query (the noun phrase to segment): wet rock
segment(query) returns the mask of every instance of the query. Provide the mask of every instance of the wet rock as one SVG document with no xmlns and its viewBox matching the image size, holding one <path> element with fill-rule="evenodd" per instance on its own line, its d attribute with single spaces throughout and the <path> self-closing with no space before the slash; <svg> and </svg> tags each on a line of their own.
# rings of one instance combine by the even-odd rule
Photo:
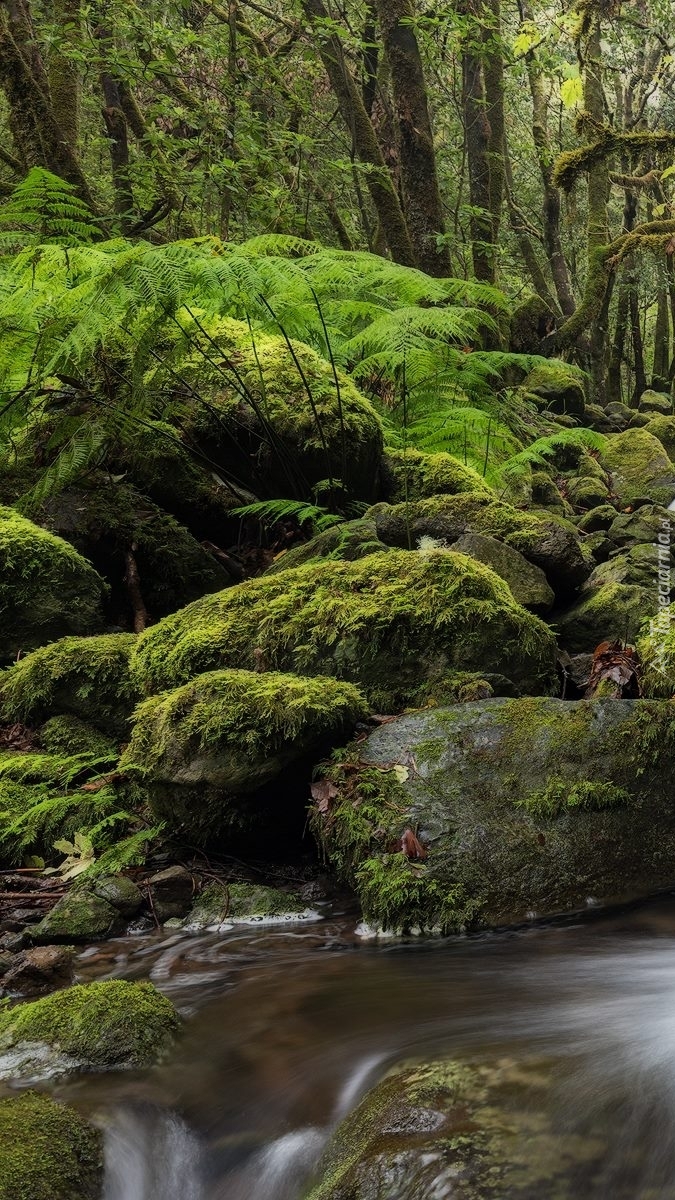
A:
<svg viewBox="0 0 675 1200">
<path fill-rule="evenodd" d="M 354 750 L 358 760 L 331 773 L 339 792 L 325 813 L 315 812 L 311 823 L 334 867 L 357 891 L 367 922 L 390 929 L 452 929 L 503 925 L 585 908 L 590 896 L 600 903 L 634 899 L 673 885 L 675 878 L 675 815 L 671 800 L 675 775 L 672 712 L 668 702 L 615 700 L 565 701 L 544 698 L 496 699 L 407 714 L 379 727 Z"/>
<path fill-rule="evenodd" d="M 70 947 L 50 945 L 24 950 L 4 977 L 3 986 L 6 991 L 20 993 L 24 995 L 37 995 L 43 992 L 70 984 L 73 977 L 73 951 Z"/>
<path fill-rule="evenodd" d="M 174 865 L 152 875 L 147 881 L 152 899 L 152 906 L 157 918 L 161 923 L 172 918 L 184 917 L 191 907 L 194 893 L 194 880 L 190 872 L 180 865 Z"/>
<path fill-rule="evenodd" d="M 633 429 L 609 438 L 601 457 L 601 464 L 611 475 L 613 493 L 617 496 L 620 507 L 635 505 L 636 500 L 646 500 L 668 506 L 675 497 L 675 469 L 659 440 L 644 429 Z"/>
<path fill-rule="evenodd" d="M 122 930 L 123 924 L 119 912 L 106 900 L 81 886 L 73 888 L 66 896 L 59 900 L 55 906 L 31 932 L 32 939 L 36 944 L 59 943 L 78 943 L 96 940 L 110 936 Z"/>
<path fill-rule="evenodd" d="M 0 1079 L 16 1077 L 34 1079 L 45 1078 L 74 1070 L 104 1070 L 147 1067 L 157 1060 L 170 1046 L 179 1027 L 179 1020 L 172 1004 L 149 983 L 140 984 L 122 979 L 74 986 L 8 1010 L 0 1010 Z"/>
<path fill-rule="evenodd" d="M 102 1134 L 72 1109 L 36 1092 L 26 1092 L 19 1096 L 0 1099 L 0 1200 L 99 1200 L 102 1193 L 103 1179 Z"/>
<path fill-rule="evenodd" d="M 7 931 L 18 932 L 22 930 L 24 926 L 40 922 L 44 914 L 44 910 L 36 908 L 17 908 L 9 911 L 2 919 L 1 925 L 2 929 Z"/>
<path fill-rule="evenodd" d="M 241 883 L 225 884 L 214 882 L 206 886 L 199 896 L 192 910 L 181 926 L 191 933 L 216 928 L 225 924 L 276 924 L 317 919 L 318 913 L 306 904 L 298 895 L 262 885 Z"/>
<path fill-rule="evenodd" d="M 575 1200 L 579 1195 L 579 1166 L 597 1170 L 607 1143 L 594 1131 L 578 1133 L 547 1107 L 547 1088 L 550 1084 L 551 1065 L 533 1060 L 518 1062 L 505 1059 L 494 1065 L 469 1064 L 450 1059 L 400 1064 L 369 1092 L 356 1109 L 339 1125 L 318 1167 L 319 1180 L 307 1200 L 498 1200 L 533 1200 L 545 1196 L 557 1200 Z"/>
</svg>

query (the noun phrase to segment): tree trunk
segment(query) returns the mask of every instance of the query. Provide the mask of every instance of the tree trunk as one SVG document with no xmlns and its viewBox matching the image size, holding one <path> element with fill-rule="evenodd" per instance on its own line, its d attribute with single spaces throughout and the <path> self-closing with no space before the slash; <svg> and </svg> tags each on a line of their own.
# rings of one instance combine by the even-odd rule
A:
<svg viewBox="0 0 675 1200">
<path fill-rule="evenodd" d="M 348 67 L 340 39 L 323 24 L 329 18 L 322 0 L 302 0 L 304 11 L 314 30 L 318 51 L 336 97 L 342 117 L 351 135 L 356 157 L 369 168 L 366 177 L 367 185 L 392 258 L 399 263 L 410 266 L 418 265 L 411 238 L 400 202 L 387 168 L 371 122 L 365 109 L 361 93 Z"/>
<path fill-rule="evenodd" d="M 80 74 L 76 61 L 59 47 L 51 51 L 49 58 L 49 87 L 54 115 L 64 137 L 72 149 L 73 153 L 77 153 L 79 130 L 80 104 Z M 53 18 L 59 28 L 64 47 L 75 50 L 79 49 L 81 42 L 81 21 L 80 0 L 54 0 L 53 9 Z"/>
<path fill-rule="evenodd" d="M 474 50 L 473 45 L 476 34 L 472 34 L 462 56 L 462 98 L 464 133 L 467 156 L 470 201 L 472 209 L 470 220 L 471 245 L 474 274 L 477 280 L 494 283 L 496 276 L 495 248 L 492 242 L 492 231 L 489 148 L 491 141 L 491 132 L 486 111 L 486 102 L 481 55 Z M 468 0 L 467 9 L 472 12 L 473 0 Z"/>
<path fill-rule="evenodd" d="M 624 281 L 619 292 L 617 307 L 615 330 L 610 354 L 607 384 L 607 402 L 618 402 L 622 400 L 621 370 L 624 357 L 624 351 L 628 317 L 629 301 L 628 290 Z"/>
<path fill-rule="evenodd" d="M 670 357 L 670 320 L 668 287 L 665 278 L 659 278 L 657 293 L 657 309 L 654 332 L 653 374 L 654 382 L 667 381 L 669 377 Z"/>
<path fill-rule="evenodd" d="M 414 11 L 411 0 L 376 0 L 385 51 L 390 66 L 392 87 L 396 112 L 397 136 L 405 214 L 416 257 L 420 267 L 430 275 L 447 276 L 450 272 L 450 261 L 447 245 L 437 243 L 438 236 L 444 234 L 444 219 L 437 173 L 432 129 L 421 57 L 413 25 Z"/>
</svg>

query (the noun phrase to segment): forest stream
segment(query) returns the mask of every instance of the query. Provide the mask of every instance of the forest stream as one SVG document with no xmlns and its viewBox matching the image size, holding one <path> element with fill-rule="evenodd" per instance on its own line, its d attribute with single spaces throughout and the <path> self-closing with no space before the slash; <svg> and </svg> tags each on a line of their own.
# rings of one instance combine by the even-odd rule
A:
<svg viewBox="0 0 675 1200">
<path fill-rule="evenodd" d="M 571 1193 L 595 1200 L 627 1196 L 635 1200 L 662 1200 L 675 1194 L 675 1161 L 672 1132 L 675 1100 L 675 899 L 665 898 L 640 907 L 580 922 L 472 937 L 372 944 L 354 938 L 354 921 L 340 914 L 309 925 L 248 927 L 221 934 L 129 937 L 84 949 L 76 965 L 79 980 L 111 978 L 149 979 L 171 998 L 186 1019 L 185 1032 L 169 1060 L 151 1072 L 80 1076 L 59 1085 L 57 1093 L 105 1129 L 105 1200 L 295 1200 L 304 1194 L 332 1129 L 391 1066 L 403 1060 L 446 1055 L 497 1064 L 515 1073 L 534 1065 L 536 1082 L 516 1102 L 545 1112 L 567 1147 Z M 520 1151 L 532 1157 L 553 1151 L 534 1135 Z M 436 1198 L 456 1194 L 439 1186 Z M 532 1197 L 554 1194 L 534 1187 Z"/>
</svg>

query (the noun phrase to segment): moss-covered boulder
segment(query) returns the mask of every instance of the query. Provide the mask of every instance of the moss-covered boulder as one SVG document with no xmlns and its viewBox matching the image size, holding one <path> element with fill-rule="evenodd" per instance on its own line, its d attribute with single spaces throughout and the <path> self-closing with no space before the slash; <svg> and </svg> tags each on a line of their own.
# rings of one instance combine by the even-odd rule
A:
<svg viewBox="0 0 675 1200">
<path fill-rule="evenodd" d="M 394 504 L 402 502 L 419 500 L 442 494 L 456 495 L 469 492 L 475 494 L 492 495 L 491 490 L 479 473 L 447 453 L 428 454 L 412 448 L 402 450 L 388 447 L 383 455 L 381 477 L 381 495 L 384 500 Z"/>
<path fill-rule="evenodd" d="M 293 341 L 290 348 L 283 336 L 256 332 L 253 338 L 248 324 L 227 317 L 203 322 L 212 341 L 204 343 L 206 354 L 194 350 L 180 366 L 181 377 L 193 386 L 201 399 L 190 407 L 184 427 L 185 433 L 207 458 L 257 492 L 264 484 L 267 496 L 293 495 L 298 485 L 306 486 L 332 479 L 339 482 L 352 497 L 363 499 L 376 499 L 383 440 L 381 422 L 370 402 L 361 394 L 348 376 L 334 370 L 330 363 L 305 344 Z M 195 328 L 192 332 L 193 344 L 204 336 Z M 175 386 L 175 380 L 168 375 L 165 386 Z"/>
<path fill-rule="evenodd" d="M 71 1070 L 104 1071 L 125 1068 L 143 1068 L 152 1064 L 169 1049 L 179 1027 L 179 1019 L 171 1002 L 149 983 L 112 980 L 71 987 L 35 1001 L 0 1011 L 0 1078 L 16 1075 L 58 1073 Z"/>
<path fill-rule="evenodd" d="M 136 637 L 132 634 L 105 634 L 90 638 L 76 637 L 63 638 L 28 655 L 0 675 L 0 711 L 4 720 L 37 723 L 54 714 L 72 714 L 114 734 L 123 735 L 137 697 L 129 669 L 129 660 Z"/>
<path fill-rule="evenodd" d="M 596 904 L 623 901 L 671 887 L 675 879 L 675 811 L 673 807 L 675 715 L 669 702 L 612 700 L 570 702 L 546 698 L 488 700 L 404 715 L 378 728 L 355 752 L 356 762 L 336 764 L 328 773 L 339 791 L 328 811 L 315 811 L 312 824 L 332 864 L 357 892 L 367 922 L 388 929 L 455 929 L 505 925 L 585 908 L 591 897 Z"/>
<path fill-rule="evenodd" d="M 92 633 L 102 625 L 101 604 L 105 589 L 103 581 L 91 565 L 67 542 L 40 528 L 11 508 L 0 507 L 0 660 L 7 660 L 63 635 Z"/>
<path fill-rule="evenodd" d="M 410 505 L 378 506 L 373 510 L 378 537 L 385 543 L 399 547 L 414 548 L 422 538 L 431 538 L 450 545 L 464 534 L 479 533 L 505 542 L 542 570 L 556 593 L 566 594 L 575 590 L 591 571 L 573 524 L 552 516 L 522 512 L 496 499 L 475 495 L 436 497 Z"/>
<path fill-rule="evenodd" d="M 18 1096 L 0 1099 L 0 1200 L 100 1200 L 103 1184 L 102 1135 L 73 1109 L 35 1092 L 25 1092 Z"/>
<path fill-rule="evenodd" d="M 143 601 L 151 619 L 155 619 L 209 592 L 220 590 L 235 581 L 221 562 L 205 549 L 186 527 L 126 482 L 112 482 L 108 473 L 88 480 L 88 486 L 64 490 L 49 501 L 44 508 L 43 521 L 93 563 L 110 585 L 111 593 L 108 607 L 113 620 L 124 626 L 133 625 L 133 614 L 125 581 L 129 565 L 129 553 L 133 552 Z"/>
<path fill-rule="evenodd" d="M 660 574 L 662 566 L 657 545 L 643 544 L 634 546 L 598 565 L 582 588 L 574 605 L 559 616 L 560 642 L 570 653 L 592 651 L 602 640 L 635 642 L 642 625 L 658 610 Z M 670 561 L 667 557 L 664 568 L 667 576 L 670 569 Z"/>
<path fill-rule="evenodd" d="M 642 505 L 635 511 L 616 514 L 608 530 L 608 536 L 613 543 L 621 548 L 649 544 L 661 544 L 669 550 L 671 545 L 675 551 L 675 514 L 661 505 Z"/>
<path fill-rule="evenodd" d="M 640 397 L 638 407 L 640 412 L 647 413 L 655 413 L 666 416 L 672 415 L 673 407 L 672 398 L 668 392 L 663 393 L 652 389 L 647 389 Z"/>
<path fill-rule="evenodd" d="M 180 685 L 201 672 L 233 667 L 293 671 L 308 675 L 331 675 L 360 685 L 370 703 L 382 709 L 400 707 L 430 694 L 452 670 L 500 672 L 528 691 L 549 688 L 554 639 L 546 626 L 516 603 L 508 586 L 487 567 L 451 552 L 435 549 L 428 554 L 401 552 L 372 555 L 357 562 L 320 562 L 251 581 L 214 596 L 206 597 L 158 624 L 138 639 L 132 666 L 139 686 L 150 693 Z"/>
<path fill-rule="evenodd" d="M 668 506 L 675 497 L 675 469 L 661 443 L 645 429 L 631 429 L 609 438 L 601 456 L 601 464 L 611 475 L 611 485 L 620 507 L 632 506 L 636 501 L 649 499 L 655 503 Z"/>
<path fill-rule="evenodd" d="M 615 507 L 608 503 L 604 503 L 583 514 L 577 524 L 577 529 L 584 534 L 594 533 L 600 531 L 605 532 L 609 530 L 617 515 L 617 511 Z"/>
<path fill-rule="evenodd" d="M 651 415 L 648 422 L 644 427 L 646 431 L 658 439 L 666 451 L 671 461 L 675 460 L 675 417 L 667 415 L 660 415 Z"/>
<path fill-rule="evenodd" d="M 553 1066 L 549 1061 L 505 1058 L 496 1064 L 480 1062 L 475 1064 L 449 1059 L 402 1063 L 385 1076 L 337 1128 L 318 1167 L 318 1180 L 307 1200 L 528 1200 L 575 1200 L 580 1195 L 579 1178 L 599 1178 L 608 1147 L 608 1130 L 599 1113 L 597 1126 L 580 1130 L 548 1102 L 552 1091 Z M 627 1177 L 624 1188 L 617 1179 L 613 1193 L 621 1200 L 634 1200 L 634 1182 Z"/>
<path fill-rule="evenodd" d="M 568 500 L 575 509 L 587 511 L 605 503 L 609 498 L 609 489 L 606 483 L 600 479 L 589 478 L 584 476 L 574 476 L 566 482 L 565 490 Z"/>
<path fill-rule="evenodd" d="M 553 360 L 537 366 L 528 374 L 522 385 L 522 392 L 535 400 L 538 406 L 556 413 L 579 417 L 583 416 L 585 407 L 584 377 L 582 372 L 570 364 L 557 360 Z"/>
<path fill-rule="evenodd" d="M 513 309 L 510 322 L 510 348 L 515 354 L 540 354 L 546 337 L 556 328 L 556 315 L 550 306 L 538 295 L 531 295 L 522 301 Z"/>
<path fill-rule="evenodd" d="M 357 718 L 367 715 L 366 701 L 355 686 L 325 676 L 307 678 L 275 672 L 224 670 L 205 673 L 174 691 L 151 697 L 137 708 L 130 744 L 121 762 L 121 769 L 140 771 L 156 812 L 173 826 L 187 825 L 192 837 L 207 830 L 211 835 L 229 822 L 234 797 L 258 790 L 318 745 L 334 745 L 349 734 Z"/>
</svg>

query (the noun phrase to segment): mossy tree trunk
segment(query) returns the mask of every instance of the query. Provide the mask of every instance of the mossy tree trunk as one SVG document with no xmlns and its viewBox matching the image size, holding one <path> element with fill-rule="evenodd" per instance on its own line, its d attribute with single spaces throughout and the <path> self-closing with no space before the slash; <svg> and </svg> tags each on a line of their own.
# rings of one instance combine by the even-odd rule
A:
<svg viewBox="0 0 675 1200">
<path fill-rule="evenodd" d="M 80 73 L 75 57 L 69 52 L 80 49 L 82 39 L 81 10 L 80 0 L 53 0 L 53 18 L 59 32 L 60 42 L 50 51 L 48 69 L 50 94 L 55 117 L 65 139 L 75 155 L 78 148 L 80 108 Z"/>
<path fill-rule="evenodd" d="M 390 68 L 396 116 L 397 142 L 406 219 L 419 265 L 427 273 L 436 276 L 450 275 L 450 261 L 447 245 L 438 243 L 438 237 L 444 233 L 444 219 L 436 163 L 433 134 L 421 56 L 414 28 L 414 7 L 410 0 L 376 0 L 384 47 Z"/>
<path fill-rule="evenodd" d="M 356 157 L 367 167 L 366 182 L 390 253 L 395 262 L 410 266 L 418 266 L 417 259 L 403 210 L 389 173 L 371 121 L 364 105 L 362 94 L 347 63 L 342 43 L 333 29 L 323 0 L 302 0 L 303 9 L 312 27 L 320 57 L 334 93 L 343 119 L 350 133 Z"/>
<path fill-rule="evenodd" d="M 500 0 L 462 0 L 459 11 L 469 19 L 462 52 L 462 100 L 464 133 L 468 170 L 470 200 L 472 208 L 470 223 L 474 274 L 478 280 L 494 284 L 497 274 L 497 241 L 500 227 L 505 183 L 504 150 L 504 99 L 503 62 L 500 41 Z"/>
<path fill-rule="evenodd" d="M 655 380 L 665 380 L 669 379 L 670 357 L 670 312 L 667 276 L 661 267 L 657 288 L 657 307 L 654 331 L 654 344 L 652 373 Z"/>
</svg>

